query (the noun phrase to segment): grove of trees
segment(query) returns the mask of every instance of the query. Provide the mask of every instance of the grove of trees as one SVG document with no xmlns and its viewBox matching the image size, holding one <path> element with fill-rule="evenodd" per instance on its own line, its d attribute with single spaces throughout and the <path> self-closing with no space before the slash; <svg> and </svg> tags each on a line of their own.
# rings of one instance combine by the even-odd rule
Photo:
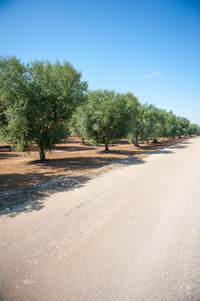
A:
<svg viewBox="0 0 200 301">
<path fill-rule="evenodd" d="M 88 91 L 88 87 L 87 83 L 81 80 L 81 73 L 77 72 L 72 65 L 67 62 L 61 63 L 57 62 L 53 64 L 47 61 L 35 61 L 25 64 L 15 57 L 0 57 L 0 140 L 9 143 L 13 150 L 28 151 L 33 145 L 37 145 L 39 152 L 41 161 L 45 161 L 45 152 L 51 150 L 55 144 L 61 143 L 70 133 L 75 133 L 82 139 L 83 144 L 85 139 L 95 144 L 100 143 L 104 143 L 105 147 L 105 151 L 109 151 L 109 145 L 121 138 L 128 138 L 130 142 L 138 146 L 139 140 L 148 140 L 152 139 L 156 143 L 158 138 L 172 138 L 190 135 L 200 135 L 200 127 L 195 124 L 191 124 L 188 119 L 174 115 L 172 111 L 168 112 L 164 110 L 148 104 L 142 105 L 135 96 L 131 93 L 122 94 L 107 90 Z"/>
</svg>

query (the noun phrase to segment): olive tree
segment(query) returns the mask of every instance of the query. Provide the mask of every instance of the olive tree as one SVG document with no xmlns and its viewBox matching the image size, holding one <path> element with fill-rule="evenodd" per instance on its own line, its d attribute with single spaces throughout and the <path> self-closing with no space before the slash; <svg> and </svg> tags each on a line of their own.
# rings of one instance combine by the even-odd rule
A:
<svg viewBox="0 0 200 301">
<path fill-rule="evenodd" d="M 135 146 L 138 146 L 138 138 L 141 131 L 141 126 L 142 126 L 141 122 L 142 114 L 142 107 L 140 103 L 136 97 L 131 93 L 126 93 L 128 94 L 121 94 L 121 98 L 123 98 L 125 103 L 127 107 L 128 117 L 126 121 L 126 135 L 131 143 L 134 142 Z"/>
<path fill-rule="evenodd" d="M 52 149 L 55 144 L 60 142 L 67 136 L 68 130 L 68 123 L 73 111 L 86 97 L 87 87 L 87 83 L 81 81 L 81 73 L 77 72 L 72 65 L 67 62 L 61 63 L 57 62 L 53 64 L 47 61 L 35 61 L 26 65 L 22 63 L 15 57 L 4 57 L 0 59 L 0 98 L 3 102 L 6 108 L 4 112 L 6 123 L 4 130 L 4 138 L 11 144 L 13 148 L 17 148 L 23 150 L 28 150 L 33 142 L 39 147 L 40 160 L 45 160 L 45 152 Z"/>
<path fill-rule="evenodd" d="M 100 143 L 104 143 L 105 147 L 105 151 L 109 151 L 109 145 L 125 135 L 127 120 L 128 115 L 127 108 L 124 98 L 120 94 L 116 94 L 114 91 L 102 90 L 98 90 L 96 91 L 90 91 L 88 94 L 88 102 L 86 105 L 82 106 L 76 111 L 77 127 L 77 132 L 82 136 L 88 140 L 95 144 Z"/>
</svg>

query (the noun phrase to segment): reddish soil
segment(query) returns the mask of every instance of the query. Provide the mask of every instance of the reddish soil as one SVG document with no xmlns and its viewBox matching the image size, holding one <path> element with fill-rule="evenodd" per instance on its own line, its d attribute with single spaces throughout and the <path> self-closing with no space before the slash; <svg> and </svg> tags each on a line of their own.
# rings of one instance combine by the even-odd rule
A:
<svg viewBox="0 0 200 301">
<path fill-rule="evenodd" d="M 65 175 L 84 175 L 101 167 L 117 160 L 133 156 L 141 160 L 148 152 L 177 142 L 178 140 L 169 142 L 167 141 L 160 141 L 159 144 L 143 144 L 139 147 L 136 147 L 130 144 L 126 140 L 122 140 L 117 144 L 110 146 L 110 152 L 104 152 L 104 145 L 92 146 L 90 144 L 82 145 L 80 139 L 75 137 L 69 137 L 65 144 L 59 145 L 54 148 L 51 153 L 46 154 L 47 160 L 44 164 L 38 161 L 39 155 L 36 149 L 34 149 L 28 153 L 16 152 L 12 152 L 9 146 L 4 144 L 0 144 L 0 190 L 4 191 L 15 188 L 47 182 L 54 177 Z"/>
</svg>

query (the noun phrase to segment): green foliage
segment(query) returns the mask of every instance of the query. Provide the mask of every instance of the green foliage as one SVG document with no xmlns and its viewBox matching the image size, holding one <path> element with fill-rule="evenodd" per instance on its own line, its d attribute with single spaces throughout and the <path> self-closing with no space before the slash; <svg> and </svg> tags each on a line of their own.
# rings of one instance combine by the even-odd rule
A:
<svg viewBox="0 0 200 301">
<path fill-rule="evenodd" d="M 197 127 L 197 131 L 196 129 L 195 135 L 200 136 L 200 126 L 196 125 Z"/>
<path fill-rule="evenodd" d="M 72 119 L 72 123 L 76 123 L 76 128 L 74 127 L 77 133 L 81 136 L 95 144 L 102 142 L 105 144 L 105 150 L 108 150 L 108 145 L 114 142 L 123 136 L 126 130 L 126 123 L 128 115 L 127 110 L 126 104 L 124 98 L 117 94 L 113 91 L 103 90 L 105 91 L 98 90 L 100 91 L 95 91 L 89 92 L 88 97 L 88 103 L 85 105 L 78 108 L 74 115 Z"/>
<path fill-rule="evenodd" d="M 177 119 L 176 114 L 175 116 L 171 110 L 167 115 L 168 129 L 168 137 L 174 138 L 179 135 L 179 124 L 178 117 Z"/>
<path fill-rule="evenodd" d="M 188 135 L 192 136 L 193 135 L 200 135 L 200 127 L 198 125 L 194 124 L 190 124 L 189 127 Z"/>
<path fill-rule="evenodd" d="M 137 146 L 137 140 L 138 136 L 141 131 L 141 127 L 142 125 L 141 121 L 142 109 L 143 108 L 137 98 L 131 93 L 126 93 L 128 94 L 121 94 L 120 96 L 124 101 L 124 103 L 126 103 L 127 114 L 128 114 L 126 122 L 126 128 L 125 133 L 131 143 L 133 143 L 134 142 Z"/>
<path fill-rule="evenodd" d="M 148 140 L 152 138 L 156 139 L 156 138 L 161 136 L 162 134 L 162 130 L 161 123 L 165 124 L 164 112 L 156 108 L 155 106 L 145 104 L 147 105 L 141 106 L 141 105 L 136 107 L 133 111 L 136 115 L 135 119 L 135 125 L 133 122 L 133 126 L 130 129 L 129 136 L 135 136 L 135 143 L 137 146 L 137 138 L 139 137 L 143 140 Z"/>
<path fill-rule="evenodd" d="M 28 64 L 25 64 L 15 57 L 0 57 L 0 139 L 8 142 L 14 150 L 28 151 L 33 143 L 38 146 L 41 160 L 45 159 L 45 152 L 52 149 L 55 144 L 60 143 L 62 139 L 66 138 L 69 132 L 78 134 L 82 139 L 86 139 L 95 144 L 100 142 L 105 144 L 105 150 L 108 150 L 108 145 L 116 141 L 121 138 L 128 137 L 130 141 L 138 145 L 138 138 L 144 140 L 155 139 L 159 137 L 165 137 L 172 138 L 190 135 L 200 135 L 200 126 L 190 123 L 188 119 L 183 117 L 178 117 L 171 112 L 167 112 L 152 105 L 141 105 L 137 98 L 131 93 L 121 94 L 106 90 L 90 91 L 87 95 L 87 83 L 81 81 L 81 74 L 74 69 L 68 62 L 51 64 L 49 61 L 35 61 Z"/>
<path fill-rule="evenodd" d="M 190 121 L 186 118 L 182 117 L 178 117 L 179 123 L 179 137 L 181 137 L 183 135 L 189 135 Z"/>
<path fill-rule="evenodd" d="M 69 123 L 69 127 L 70 131 L 72 134 L 76 134 L 83 139 L 87 136 L 86 129 L 86 125 L 85 120 L 86 112 L 88 104 L 87 103 L 83 103 L 78 106 L 75 111 L 72 115 L 71 119 Z"/>
<path fill-rule="evenodd" d="M 0 110 L 2 123 L 1 131 L 2 135 L 7 142 L 11 144 L 14 149 L 28 150 L 33 142 L 38 145 L 40 153 L 40 159 L 45 159 L 45 151 L 50 150 L 56 143 L 60 143 L 62 139 L 66 137 L 68 133 L 67 124 L 74 109 L 82 102 L 86 100 L 87 82 L 81 82 L 81 74 L 76 71 L 73 66 L 66 62 L 62 64 L 58 62 L 52 64 L 47 61 L 36 61 L 29 64 L 25 65 L 14 57 L 9 58 L 0 58 L 0 97 L 2 105 Z"/>
<path fill-rule="evenodd" d="M 13 149 L 26 150 L 28 146 L 28 132 L 27 125 L 28 121 L 26 117 L 26 112 L 28 108 L 28 78 L 25 65 L 20 62 L 17 58 L 13 57 L 9 58 L 0 58 L 0 99 L 1 125 L 1 137 L 6 141 L 12 145 Z"/>
<path fill-rule="evenodd" d="M 188 119 L 182 117 L 178 117 L 172 113 L 172 111 L 168 112 L 164 110 L 157 108 L 153 105 L 149 105 L 145 104 L 147 105 L 133 107 L 133 111 L 132 115 L 134 116 L 134 112 L 136 117 L 133 117 L 134 122 L 133 122 L 132 126 L 129 126 L 129 131 L 128 135 L 130 142 L 135 141 L 136 146 L 138 137 L 139 137 L 143 140 L 155 139 L 161 137 L 165 138 L 167 137 L 172 138 L 184 136 L 189 135 L 197 135 L 199 130 L 199 125 L 191 125 Z M 130 115 L 130 121 L 131 119 L 131 113 Z"/>
</svg>

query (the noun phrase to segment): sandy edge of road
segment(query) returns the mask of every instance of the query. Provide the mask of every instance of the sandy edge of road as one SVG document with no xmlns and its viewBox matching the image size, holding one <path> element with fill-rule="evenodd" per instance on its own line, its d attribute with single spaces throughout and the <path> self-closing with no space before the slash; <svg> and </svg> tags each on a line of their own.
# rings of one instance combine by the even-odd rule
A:
<svg viewBox="0 0 200 301">
<path fill-rule="evenodd" d="M 14 189 L 4 192 L 0 192 L 0 201 L 3 205 L 2 204 L 3 209 L 0 210 L 0 214 L 6 214 L 10 213 L 14 209 L 19 208 L 41 198 L 43 199 L 48 197 L 52 194 L 60 192 L 63 192 L 80 187 L 85 184 L 89 181 L 110 171 L 116 169 L 122 168 L 129 165 L 137 163 L 138 159 L 139 161 L 150 154 L 142 154 L 139 158 L 134 156 L 130 156 L 130 157 L 112 162 L 109 164 L 93 171 L 85 173 L 84 176 L 65 176 L 57 177 L 54 179 L 45 183 L 38 184 L 33 186 L 28 186 L 20 188 Z M 155 152 L 159 152 L 159 150 L 155 150 Z"/>
<path fill-rule="evenodd" d="M 200 231 L 199 217 L 200 211 L 200 179 L 199 175 L 200 167 L 200 158 L 199 154 L 200 138 L 188 140 L 172 147 L 168 147 L 144 158 L 143 162 L 123 168 L 114 170 L 94 179 L 79 189 L 52 194 L 44 202 L 40 200 L 40 210 L 36 207 L 25 208 L 21 211 L 15 211 L 0 218 L 1 253 L 0 294 L 4 301 L 58 301 L 88 301 L 92 300 L 127 301 L 133 300 L 142 301 L 187 301 L 200 301 L 200 293 L 199 237 Z"/>
<path fill-rule="evenodd" d="M 173 146 L 182 142 L 182 140 L 178 140 L 172 144 L 163 146 L 161 144 L 161 149 L 157 149 L 147 152 L 149 153 L 136 154 L 132 156 L 114 161 L 100 168 L 84 173 L 84 175 L 77 175 L 56 177 L 52 180 L 47 182 L 31 186 L 27 186 L 19 188 L 6 191 L 0 192 L 0 215 L 9 214 L 14 210 L 18 210 L 23 209 L 24 206 L 30 206 L 36 202 L 41 199 L 43 200 L 56 193 L 61 192 L 69 191 L 76 188 L 81 187 L 87 183 L 87 182 L 112 170 L 117 169 L 136 164 L 139 164 L 145 158 L 151 154 L 158 153 L 167 148 L 173 147 Z M 186 141 L 191 138 L 185 139 L 184 137 L 183 141 Z"/>
</svg>

